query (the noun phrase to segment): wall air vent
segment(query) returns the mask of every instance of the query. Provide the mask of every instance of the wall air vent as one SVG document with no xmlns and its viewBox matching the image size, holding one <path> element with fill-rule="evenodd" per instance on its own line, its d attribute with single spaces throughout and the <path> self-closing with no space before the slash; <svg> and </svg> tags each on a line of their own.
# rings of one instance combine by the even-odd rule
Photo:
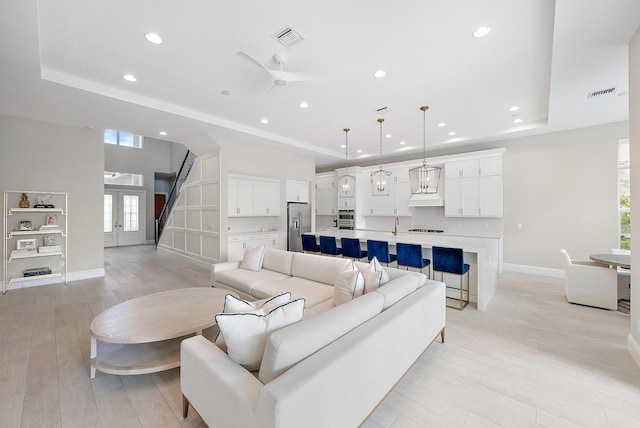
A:
<svg viewBox="0 0 640 428">
<path fill-rule="evenodd" d="M 285 27 L 276 33 L 271 36 L 284 46 L 290 48 L 306 39 L 299 32 L 289 25 Z"/>
<path fill-rule="evenodd" d="M 617 88 L 613 87 L 607 89 L 590 92 L 587 97 L 587 99 L 601 96 L 606 95 L 613 94 Z"/>
</svg>

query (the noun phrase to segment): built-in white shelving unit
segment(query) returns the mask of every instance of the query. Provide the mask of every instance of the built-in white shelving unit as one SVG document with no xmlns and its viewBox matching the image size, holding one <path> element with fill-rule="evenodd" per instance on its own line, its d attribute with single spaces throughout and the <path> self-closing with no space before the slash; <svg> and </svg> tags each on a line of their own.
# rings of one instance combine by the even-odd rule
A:
<svg viewBox="0 0 640 428">
<path fill-rule="evenodd" d="M 44 283 L 67 282 L 67 266 L 68 194 L 64 192 L 54 192 L 11 190 L 4 190 L 3 239 L 4 248 L 3 257 L 3 278 L 2 289 L 3 295 L 8 289 Z M 38 268 L 50 269 L 51 273 L 29 276 L 24 275 L 25 270 Z M 46 197 L 46 204 L 54 207 L 31 208 L 36 204 L 38 197 Z M 27 195 L 30 208 L 19 208 L 23 194 Z M 46 237 L 53 237 L 55 247 L 44 243 Z M 56 228 L 41 229 L 41 227 L 52 227 L 51 222 L 57 224 Z M 19 248 L 20 244 L 32 249 Z"/>
</svg>

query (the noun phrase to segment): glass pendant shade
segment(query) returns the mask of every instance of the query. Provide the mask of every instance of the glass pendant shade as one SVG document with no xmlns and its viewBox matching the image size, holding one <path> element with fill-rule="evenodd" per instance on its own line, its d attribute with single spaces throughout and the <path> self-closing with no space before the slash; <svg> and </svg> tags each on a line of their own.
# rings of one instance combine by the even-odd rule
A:
<svg viewBox="0 0 640 428">
<path fill-rule="evenodd" d="M 382 123 L 385 121 L 381 117 L 378 121 L 380 125 L 380 164 L 379 169 L 371 174 L 372 196 L 388 196 L 390 193 L 390 181 L 391 172 L 382 169 Z"/>
<path fill-rule="evenodd" d="M 343 176 L 338 177 L 338 196 L 342 198 L 351 198 L 355 197 L 355 185 L 356 181 L 354 176 L 348 174 L 348 132 L 351 130 L 348 128 L 342 129 L 345 133 L 345 172 Z"/>
<path fill-rule="evenodd" d="M 426 110 L 428 110 L 428 106 L 423 106 L 419 108 L 423 113 L 423 162 L 421 166 L 409 170 L 409 176 L 412 194 L 433 194 L 437 193 L 440 179 L 441 168 L 436 166 L 429 166 L 426 162 Z"/>
</svg>

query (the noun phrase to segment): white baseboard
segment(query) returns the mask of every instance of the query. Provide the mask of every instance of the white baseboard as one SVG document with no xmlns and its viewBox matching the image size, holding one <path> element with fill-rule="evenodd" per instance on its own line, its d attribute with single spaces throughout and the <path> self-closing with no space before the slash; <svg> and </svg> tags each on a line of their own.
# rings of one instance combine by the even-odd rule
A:
<svg viewBox="0 0 640 428">
<path fill-rule="evenodd" d="M 631 356 L 639 367 L 640 367 L 640 345 L 630 333 L 628 336 L 628 350 Z"/>
<path fill-rule="evenodd" d="M 144 245 L 149 245 L 154 244 L 155 246 L 155 240 L 145 240 L 144 243 Z"/>
<path fill-rule="evenodd" d="M 533 266 L 513 264 L 507 263 L 503 263 L 502 267 L 504 271 L 544 276 L 556 278 L 564 278 L 564 270 L 560 269 L 546 268 Z"/>
</svg>

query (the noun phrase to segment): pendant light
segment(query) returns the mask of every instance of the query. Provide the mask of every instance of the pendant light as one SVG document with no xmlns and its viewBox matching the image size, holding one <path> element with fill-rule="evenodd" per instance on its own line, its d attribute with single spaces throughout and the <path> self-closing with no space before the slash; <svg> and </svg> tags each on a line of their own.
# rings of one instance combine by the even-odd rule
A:
<svg viewBox="0 0 640 428">
<path fill-rule="evenodd" d="M 380 160 L 379 169 L 371 174 L 372 192 L 373 196 L 388 196 L 390 192 L 390 180 L 391 172 L 382 169 L 382 163 L 383 160 L 382 155 L 382 124 L 384 121 L 383 117 L 376 120 L 379 122 L 380 134 Z"/>
<path fill-rule="evenodd" d="M 409 175 L 412 194 L 437 194 L 440 177 L 441 168 L 434 166 L 428 166 L 426 162 L 426 112 L 429 107 L 423 106 L 419 108 L 423 113 L 423 162 L 421 166 L 409 170 Z"/>
<path fill-rule="evenodd" d="M 338 178 L 338 185 L 339 197 L 346 198 L 353 198 L 355 194 L 355 177 L 348 174 L 348 132 L 351 130 L 348 128 L 342 129 L 345 133 L 345 170 L 344 174 Z"/>
</svg>

